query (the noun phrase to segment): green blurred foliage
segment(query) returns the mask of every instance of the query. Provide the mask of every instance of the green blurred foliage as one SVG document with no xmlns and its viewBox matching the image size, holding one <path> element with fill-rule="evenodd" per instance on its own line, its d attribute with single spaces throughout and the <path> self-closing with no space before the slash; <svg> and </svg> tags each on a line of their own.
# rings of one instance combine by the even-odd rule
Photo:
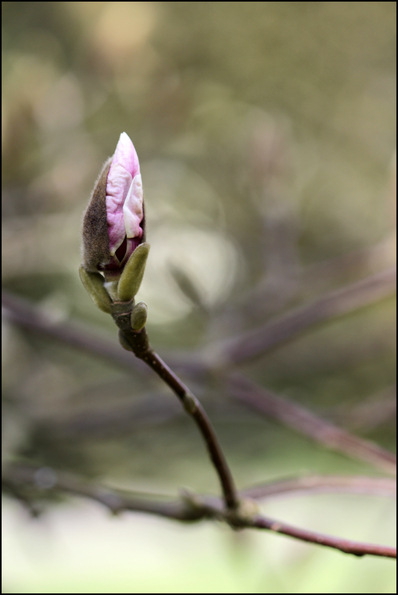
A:
<svg viewBox="0 0 398 595">
<path fill-rule="evenodd" d="M 153 346 L 161 351 L 197 349 L 256 326 L 297 304 L 390 265 L 394 258 L 395 189 L 391 162 L 395 148 L 395 2 L 234 2 L 172 2 L 168 3 L 114 2 L 3 2 L 3 287 L 35 302 L 55 320 L 77 319 L 94 325 L 116 341 L 116 330 L 110 318 L 94 308 L 78 279 L 81 216 L 103 161 L 113 153 L 120 133 L 126 130 L 138 151 L 142 170 L 151 254 L 138 298 L 148 303 L 148 328 Z M 134 487 L 155 485 L 173 493 L 182 484 L 199 491 L 218 489 L 198 434 L 165 387 L 138 374 L 130 375 L 62 345 L 6 324 L 4 331 L 5 450 L 9 457 L 22 454 L 37 462 Z M 247 368 L 249 375 L 268 387 L 348 426 L 349 412 L 368 400 L 383 404 L 395 379 L 395 310 L 392 298 L 316 329 Z M 369 473 L 365 466 L 330 453 L 252 413 L 228 405 L 214 387 L 192 386 L 211 414 L 239 486 L 297 472 Z M 258 586 L 250 582 L 244 543 L 235 544 L 244 570 L 231 575 L 234 562 L 224 560 L 214 571 L 214 582 L 197 588 L 233 592 L 288 592 L 300 584 L 296 592 L 328 592 L 328 579 L 314 578 L 317 565 L 331 559 L 345 577 L 333 592 L 366 592 L 360 574 L 365 566 L 380 577 L 368 592 L 388 592 L 393 580 L 383 561 L 341 561 L 342 556 L 304 548 L 290 556 L 289 541 L 262 535 L 242 538 L 257 544 L 281 542 L 280 574 L 289 569 L 292 579 L 263 577 L 257 566 Z M 356 431 L 392 449 L 395 429 L 390 417 L 375 426 L 363 424 Z M 169 577 L 166 589 L 195 592 L 194 567 L 179 584 Z M 330 504 L 336 535 L 344 508 L 337 500 Z M 346 535 L 382 543 L 384 531 L 373 528 L 368 535 Z M 140 577 L 132 591 L 157 588 Z M 23 589 L 10 569 L 11 593 Z M 175 572 L 179 573 L 179 541 L 175 536 Z M 215 551 L 219 557 L 230 537 L 223 537 Z M 365 254 L 350 265 L 344 254 Z M 191 292 L 200 296 L 199 305 L 188 298 Z M 63 570 L 48 588 L 55 590 Z M 177 538 L 189 528 L 175 528 Z M 310 518 L 296 514 L 300 525 Z M 203 543 L 217 539 L 212 531 Z M 46 592 L 38 576 L 37 589 Z"/>
</svg>

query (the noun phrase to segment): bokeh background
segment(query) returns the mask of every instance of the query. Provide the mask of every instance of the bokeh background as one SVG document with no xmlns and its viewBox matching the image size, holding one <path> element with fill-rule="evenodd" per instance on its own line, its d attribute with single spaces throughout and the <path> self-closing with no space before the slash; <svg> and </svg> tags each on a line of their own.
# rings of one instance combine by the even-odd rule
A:
<svg viewBox="0 0 398 595">
<path fill-rule="evenodd" d="M 30 300 L 54 321 L 80 321 L 117 343 L 112 320 L 93 306 L 79 282 L 81 216 L 103 161 L 113 153 L 121 131 L 128 132 L 140 156 L 151 250 L 147 271 L 138 298 L 148 302 L 148 328 L 153 346 L 163 355 L 202 353 L 217 341 L 252 328 L 301 303 L 391 266 L 395 251 L 395 2 L 142 3 L 138 2 L 4 2 L 3 9 L 3 289 Z M 233 533 L 224 526 L 187 526 L 133 513 L 114 518 L 98 504 L 70 498 L 42 501 L 43 514 L 36 520 L 12 497 L 3 499 L 3 592 L 395 592 L 395 573 L 392 561 L 350 557 L 266 533 Z M 166 387 L 153 380 L 11 324 L 6 318 L 3 329 L 4 454 L 6 461 L 22 458 L 59 470 L 73 472 L 103 484 L 175 495 L 181 487 L 216 494 L 218 486 L 197 432 Z M 319 327 L 244 369 L 252 379 L 387 448 L 394 448 L 395 304 L 390 298 Z M 212 418 L 239 486 L 304 473 L 375 474 L 368 466 L 322 449 L 309 440 L 234 404 L 212 387 L 192 385 Z M 393 544 L 394 504 L 380 497 L 317 496 L 266 501 L 265 514 L 308 528 L 363 541 Z M 184 295 L 184 275 L 195 284 L 200 300 L 195 304 Z"/>
</svg>

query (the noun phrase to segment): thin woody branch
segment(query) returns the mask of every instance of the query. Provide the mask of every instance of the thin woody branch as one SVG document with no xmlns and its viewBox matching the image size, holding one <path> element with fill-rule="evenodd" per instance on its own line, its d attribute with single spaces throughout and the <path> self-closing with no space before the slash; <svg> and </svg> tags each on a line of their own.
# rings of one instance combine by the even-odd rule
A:
<svg viewBox="0 0 398 595">
<path fill-rule="evenodd" d="M 237 508 L 238 502 L 234 481 L 216 434 L 206 413 L 198 400 L 179 378 L 151 348 L 145 327 L 137 332 L 131 329 L 131 310 L 133 302 L 114 302 L 112 306 L 112 316 L 119 329 L 119 339 L 124 347 L 131 350 L 135 355 L 153 369 L 158 376 L 165 382 L 178 397 L 187 413 L 192 417 L 199 429 L 206 444 L 211 459 L 219 478 L 227 508 L 232 510 Z"/>
<path fill-rule="evenodd" d="M 372 555 L 392 558 L 396 558 L 396 549 L 392 547 L 357 542 L 311 531 L 299 528 L 265 517 L 257 516 L 251 521 L 246 523 L 245 527 L 270 530 L 302 541 L 336 549 L 344 553 L 352 554 L 359 557 L 366 555 Z"/>
<path fill-rule="evenodd" d="M 126 511 L 142 512 L 184 522 L 191 522 L 212 519 L 225 522 L 235 529 L 249 528 L 267 530 L 291 537 L 309 543 L 328 547 L 357 556 L 372 555 L 381 557 L 396 558 L 396 551 L 393 547 L 357 542 L 303 529 L 257 514 L 250 501 L 243 501 L 243 505 L 232 511 L 224 508 L 222 501 L 218 498 L 184 493 L 179 500 L 155 499 L 85 483 L 70 475 L 54 472 L 53 485 L 40 488 L 37 481 L 40 468 L 26 465 L 12 465 L 5 470 L 3 477 L 3 485 L 9 490 L 23 494 L 23 490 L 30 487 L 34 490 L 28 497 L 24 495 L 20 498 L 30 511 L 34 510 L 30 501 L 41 492 L 53 491 L 70 493 L 74 495 L 85 497 L 100 503 L 116 514 Z M 250 488 L 241 494 L 250 492 Z"/>
<path fill-rule="evenodd" d="M 218 440 L 217 436 L 205 411 L 199 401 L 192 393 L 170 369 L 156 353 L 152 352 L 151 356 L 146 360 L 149 365 L 179 397 L 186 411 L 195 421 L 206 443 L 212 462 L 218 473 L 222 487 L 226 504 L 228 508 L 236 508 L 238 504 L 237 494 L 232 475 Z"/>
</svg>

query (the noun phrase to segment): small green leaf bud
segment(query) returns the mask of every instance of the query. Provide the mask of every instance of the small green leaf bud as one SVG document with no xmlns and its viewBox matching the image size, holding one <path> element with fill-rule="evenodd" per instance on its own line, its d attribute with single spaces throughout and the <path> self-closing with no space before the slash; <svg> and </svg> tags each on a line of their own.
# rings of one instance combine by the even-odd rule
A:
<svg viewBox="0 0 398 595">
<path fill-rule="evenodd" d="M 187 391 L 185 393 L 183 397 L 183 405 L 188 414 L 193 414 L 197 409 L 197 401 L 194 395 L 191 393 Z"/>
<path fill-rule="evenodd" d="M 104 286 L 104 279 L 101 274 L 87 271 L 82 265 L 79 270 L 80 278 L 85 289 L 97 307 L 104 312 L 111 313 L 111 299 Z"/>
<path fill-rule="evenodd" d="M 131 326 L 134 331 L 139 331 L 145 326 L 147 318 L 147 305 L 143 302 L 139 302 L 132 311 L 131 316 Z"/>
<path fill-rule="evenodd" d="M 150 247 L 148 243 L 142 243 L 134 250 L 126 264 L 119 280 L 117 294 L 118 292 L 118 299 L 123 302 L 130 301 L 137 293 L 141 284 L 145 269 Z"/>
</svg>

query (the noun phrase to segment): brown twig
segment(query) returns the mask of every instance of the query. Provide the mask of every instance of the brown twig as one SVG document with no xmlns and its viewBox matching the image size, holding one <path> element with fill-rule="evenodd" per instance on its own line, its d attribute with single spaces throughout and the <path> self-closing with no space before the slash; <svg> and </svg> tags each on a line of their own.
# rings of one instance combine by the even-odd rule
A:
<svg viewBox="0 0 398 595">
<path fill-rule="evenodd" d="M 245 523 L 244 527 L 249 527 L 270 530 L 299 540 L 324 546 L 336 549 L 344 553 L 352 554 L 359 557 L 366 555 L 372 555 L 385 557 L 396 558 L 396 549 L 392 547 L 375 545 L 375 544 L 362 543 L 335 537 L 299 528 L 265 517 L 257 516 L 250 521 Z"/>
<path fill-rule="evenodd" d="M 219 476 L 223 491 L 225 500 L 227 507 L 233 509 L 237 507 L 238 502 L 235 485 L 228 465 L 214 430 L 208 417 L 205 411 L 200 403 L 192 393 L 170 369 L 156 353 L 152 351 L 148 358 L 148 360 L 144 359 L 148 364 L 164 381 L 175 393 L 180 399 L 186 411 L 195 421 L 206 443 L 210 456 Z"/>
<path fill-rule="evenodd" d="M 267 530 L 285 535 L 309 543 L 320 545 L 358 556 L 370 555 L 395 558 L 396 554 L 395 548 L 352 541 L 299 528 L 257 514 L 254 503 L 246 500 L 236 509 L 232 511 L 224 508 L 222 501 L 218 498 L 185 493 L 179 500 L 168 500 L 164 498 L 156 500 L 140 495 L 123 492 L 85 483 L 69 475 L 51 470 L 50 476 L 54 478 L 52 484 L 45 487 L 40 486 L 39 475 L 43 468 L 15 464 L 4 470 L 3 481 L 8 489 L 21 491 L 28 486 L 35 489 L 36 494 L 54 491 L 68 493 L 89 498 L 100 503 L 116 514 L 125 511 L 132 511 L 148 513 L 174 520 L 185 522 L 191 522 L 212 519 L 225 522 L 235 529 L 253 528 Z M 34 499 L 31 492 L 28 499 L 26 496 L 23 500 Z M 244 493 L 250 492 L 249 488 Z"/>
<path fill-rule="evenodd" d="M 394 293 L 396 289 L 396 271 L 394 266 L 386 270 L 335 291 L 328 293 L 317 300 L 291 311 L 261 327 L 213 346 L 210 350 L 211 360 L 218 366 L 224 367 L 245 363 L 261 356 L 265 353 L 293 338 L 302 332 L 315 325 L 335 317 L 343 315 L 373 303 Z"/>
<path fill-rule="evenodd" d="M 253 409 L 275 419 L 294 430 L 312 438 L 322 445 L 373 465 L 392 474 L 396 474 L 396 456 L 388 451 L 369 441 L 357 437 L 322 419 L 303 407 L 285 398 L 274 394 L 270 391 L 261 387 L 238 373 L 229 375 L 226 381 L 229 393 L 232 398 Z"/>
<path fill-rule="evenodd" d="M 119 336 L 125 348 L 130 348 L 136 356 L 147 364 L 171 389 L 178 397 L 187 413 L 193 418 L 201 433 L 207 447 L 211 459 L 219 478 L 227 508 L 233 510 L 237 508 L 239 503 L 232 475 L 215 432 L 207 415 L 199 401 L 188 388 L 149 345 L 149 341 L 145 327 L 138 332 L 132 330 L 130 321 L 132 302 L 113 302 L 111 308 L 113 318 L 119 329 Z"/>
</svg>

